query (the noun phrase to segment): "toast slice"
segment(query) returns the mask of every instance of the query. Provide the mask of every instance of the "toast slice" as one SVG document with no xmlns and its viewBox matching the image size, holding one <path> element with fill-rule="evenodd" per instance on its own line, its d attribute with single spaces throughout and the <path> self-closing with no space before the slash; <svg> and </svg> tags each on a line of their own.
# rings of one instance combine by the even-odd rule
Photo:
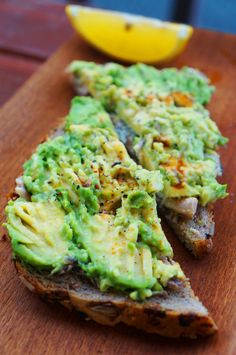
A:
<svg viewBox="0 0 236 355">
<path fill-rule="evenodd" d="M 213 90 L 207 78 L 199 72 L 190 68 L 185 68 L 179 71 L 172 69 L 167 69 L 159 71 L 154 68 L 140 64 L 132 66 L 127 69 L 117 64 L 98 65 L 91 63 L 75 61 L 68 68 L 76 93 L 89 94 L 99 99 L 111 115 L 119 137 L 133 158 L 147 169 L 162 171 L 164 179 L 168 174 L 166 181 L 168 185 L 158 196 L 158 207 L 165 219 L 179 238 L 195 257 L 201 257 L 211 250 L 214 231 L 214 220 L 212 204 L 215 200 L 226 196 L 226 186 L 218 184 L 215 178 L 222 173 L 219 157 L 215 150 L 218 146 L 226 142 L 202 105 L 209 101 Z M 197 189 L 192 189 L 191 183 L 186 185 L 185 170 L 188 175 L 188 167 L 191 176 L 196 175 L 195 182 Z M 201 138 L 201 133 L 206 129 L 209 138 Z M 165 124 L 164 119 L 170 123 L 167 129 L 163 128 Z M 169 184 L 168 179 L 177 179 L 174 183 Z M 205 170 L 202 175 L 198 173 L 199 168 Z M 163 153 L 163 162 L 158 155 Z M 180 153 L 176 159 L 176 148 Z M 185 132 L 190 129 L 189 137 Z M 176 121 L 178 121 L 178 133 L 176 127 Z M 188 155 L 189 146 L 192 152 Z M 201 184 L 202 192 L 198 192 Z M 207 191 L 209 186 L 212 192 Z M 209 184 L 207 180 L 210 174 Z M 212 166 L 208 170 L 207 166 Z"/>
<path fill-rule="evenodd" d="M 155 296 L 145 301 L 141 302 L 134 301 L 120 292 L 102 292 L 87 279 L 81 272 L 81 270 L 71 270 L 62 274 L 52 275 L 42 272 L 38 272 L 34 269 L 26 267 L 16 260 L 15 266 L 21 280 L 28 289 L 50 302 L 58 302 L 69 309 L 74 309 L 81 312 L 86 315 L 91 319 L 103 325 L 114 326 L 119 323 L 123 323 L 142 330 L 149 333 L 155 333 L 164 336 L 174 338 L 184 337 L 193 338 L 200 336 L 207 336 L 215 333 L 217 328 L 213 320 L 206 309 L 194 295 L 189 283 L 187 280 L 182 281 L 174 280 L 170 282 L 164 293 Z"/>
<path fill-rule="evenodd" d="M 183 244 L 196 258 L 200 258 L 209 253 L 213 247 L 213 243 L 212 239 L 214 235 L 215 226 L 213 206 L 209 205 L 204 207 L 194 201 L 194 205 L 192 208 L 191 205 L 192 199 L 188 198 L 177 199 L 162 199 L 162 197 L 157 195 L 157 207 L 162 218 L 165 219 L 175 234 Z M 138 158 L 133 148 L 132 142 L 135 135 L 132 129 L 114 115 L 111 116 L 117 133 L 122 142 L 124 143 L 131 157 L 138 162 Z M 220 163 L 218 168 L 220 174 Z M 190 207 L 188 206 L 190 201 Z"/>
<path fill-rule="evenodd" d="M 159 220 L 156 216 L 155 191 L 161 188 L 160 175 L 143 169 L 130 159 L 122 143 L 117 139 L 111 122 L 99 103 L 90 98 L 75 98 L 63 132 L 61 128 L 44 143 L 40 145 L 29 161 L 25 163 L 23 177 L 16 180 L 16 192 L 6 208 L 7 216 L 7 227 L 12 243 L 16 269 L 22 281 L 30 290 L 51 301 L 59 302 L 68 308 L 75 308 L 101 324 L 114 325 L 121 322 L 146 331 L 170 337 L 188 337 L 192 338 L 213 334 L 218 329 L 207 310 L 195 296 L 186 277 L 178 265 L 172 258 L 172 250 L 162 231 Z"/>
</svg>

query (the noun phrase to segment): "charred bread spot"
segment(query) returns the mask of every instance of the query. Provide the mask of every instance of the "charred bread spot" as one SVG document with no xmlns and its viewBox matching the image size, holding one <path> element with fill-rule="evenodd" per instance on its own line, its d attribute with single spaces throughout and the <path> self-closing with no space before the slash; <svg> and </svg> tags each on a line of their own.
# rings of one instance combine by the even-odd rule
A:
<svg viewBox="0 0 236 355">
<path fill-rule="evenodd" d="M 205 237 L 206 239 L 210 239 L 212 236 L 212 234 L 206 234 Z"/>
<path fill-rule="evenodd" d="M 161 323 L 161 319 L 167 318 L 166 317 L 166 311 L 162 310 L 149 309 L 145 309 L 144 312 L 146 314 L 151 325 L 156 326 L 157 326 Z"/>
<path fill-rule="evenodd" d="M 179 315 L 178 320 L 179 320 L 179 324 L 183 327 L 189 327 L 191 324 L 192 323 L 198 319 L 198 317 L 194 314 L 190 313 L 185 315 L 183 314 Z"/>
<path fill-rule="evenodd" d="M 57 290 L 53 292 L 53 296 L 56 300 L 67 299 L 67 293 L 66 293 L 63 291 L 58 290 L 57 292 Z"/>
<path fill-rule="evenodd" d="M 82 319 L 88 319 L 88 317 L 85 313 L 78 310 L 77 311 L 78 316 Z"/>
<path fill-rule="evenodd" d="M 43 302 L 48 303 L 46 302 L 53 303 L 57 301 L 58 301 L 60 300 L 55 298 L 55 300 L 51 295 L 44 293 L 46 294 L 40 294 L 40 298 Z"/>
<path fill-rule="evenodd" d="M 158 310 L 154 312 L 154 315 L 159 318 L 165 318 L 166 316 L 166 311 L 162 310 Z"/>
</svg>

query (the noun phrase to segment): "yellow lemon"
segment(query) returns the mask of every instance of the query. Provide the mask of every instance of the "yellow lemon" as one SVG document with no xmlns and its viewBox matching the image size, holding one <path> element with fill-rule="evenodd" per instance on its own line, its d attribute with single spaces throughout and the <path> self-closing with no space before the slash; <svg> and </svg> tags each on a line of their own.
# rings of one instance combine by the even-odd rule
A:
<svg viewBox="0 0 236 355">
<path fill-rule="evenodd" d="M 112 57 L 131 62 L 159 62 L 171 59 L 179 54 L 184 48 L 191 36 L 193 31 L 191 26 L 166 22 L 155 19 L 120 12 L 110 11 L 75 5 L 66 5 L 66 13 L 74 29 L 78 32 L 91 44 Z"/>
</svg>

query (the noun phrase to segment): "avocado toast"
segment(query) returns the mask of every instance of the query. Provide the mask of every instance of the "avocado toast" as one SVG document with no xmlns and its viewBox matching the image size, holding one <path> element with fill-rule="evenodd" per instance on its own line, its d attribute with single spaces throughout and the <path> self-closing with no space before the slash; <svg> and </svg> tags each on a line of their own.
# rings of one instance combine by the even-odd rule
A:
<svg viewBox="0 0 236 355">
<path fill-rule="evenodd" d="M 196 257 L 200 257 L 211 250 L 214 231 L 214 222 L 212 204 L 217 200 L 226 196 L 226 185 L 219 184 L 216 179 L 217 175 L 221 175 L 221 164 L 216 149 L 227 142 L 226 138 L 221 135 L 216 125 L 211 119 L 208 112 L 202 105 L 208 102 L 214 89 L 209 84 L 208 79 L 199 72 L 190 68 L 184 68 L 179 71 L 173 68 L 158 70 L 150 66 L 139 64 L 126 68 L 118 64 L 110 63 L 103 65 L 87 62 L 73 61 L 68 69 L 76 91 L 84 94 L 88 93 L 101 101 L 105 108 L 111 115 L 119 137 L 126 146 L 130 154 L 145 168 L 152 171 L 158 171 L 162 174 L 164 187 L 157 195 L 158 203 L 158 208 L 183 243 Z"/>
<path fill-rule="evenodd" d="M 75 308 L 85 313 L 91 318 L 102 324 L 113 325 L 122 322 L 144 330 L 172 337 L 207 335 L 215 332 L 216 326 L 206 310 L 194 295 L 186 278 L 178 263 L 172 260 L 173 252 L 162 230 L 156 211 L 155 193 L 162 189 L 162 177 L 160 172 L 144 170 L 130 158 L 124 146 L 118 139 L 109 117 L 102 107 L 100 103 L 90 98 L 75 98 L 64 128 L 39 146 L 29 161 L 25 163 L 22 178 L 17 180 L 16 195 L 9 203 L 6 209 L 7 217 L 6 225 L 12 244 L 16 267 L 22 280 L 29 289 L 53 301 L 57 301 L 70 308 Z"/>
</svg>

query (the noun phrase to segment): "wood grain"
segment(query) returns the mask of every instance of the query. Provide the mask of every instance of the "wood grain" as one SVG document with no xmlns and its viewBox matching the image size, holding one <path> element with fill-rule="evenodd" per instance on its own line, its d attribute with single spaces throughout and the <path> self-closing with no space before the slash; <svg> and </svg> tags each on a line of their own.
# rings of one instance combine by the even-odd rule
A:
<svg viewBox="0 0 236 355">
<path fill-rule="evenodd" d="M 4 85 L 0 85 L 0 105 L 7 101 L 11 97 L 13 92 L 15 92 L 34 71 L 38 68 L 41 63 L 37 61 L 33 60 L 29 60 L 24 58 L 20 56 L 14 56 L 7 54 L 2 55 L 0 51 L 0 83 L 4 83 Z"/>
<path fill-rule="evenodd" d="M 0 298 L 1 302 L 0 313 L 0 354 L 7 354 L 124 354 L 209 354 L 236 354 L 235 330 L 236 326 L 236 262 L 235 253 L 236 233 L 235 180 L 236 162 L 235 156 L 236 148 L 236 127 L 234 98 L 236 90 L 236 37 L 200 30 L 196 30 L 188 48 L 180 58 L 169 65 L 179 66 L 188 65 L 200 68 L 214 80 L 217 89 L 209 108 L 224 134 L 231 138 L 227 148 L 222 149 L 222 157 L 224 169 L 224 176 L 221 180 L 228 183 L 230 194 L 228 198 L 216 204 L 216 234 L 214 240 L 214 248 L 211 254 L 201 261 L 194 260 L 178 242 L 166 226 L 165 228 L 167 236 L 174 247 L 175 259 L 179 261 L 190 278 L 194 290 L 211 312 L 219 327 L 219 333 L 211 338 L 195 341 L 163 339 L 157 336 L 146 334 L 124 326 L 109 328 L 82 319 L 75 313 L 71 313 L 59 306 L 46 304 L 25 289 L 18 278 L 11 262 L 11 254 L 9 242 L 3 239 L 0 243 L 1 260 L 0 267 Z M 22 162 L 28 157 L 36 146 L 67 111 L 73 93 L 63 72 L 66 65 L 73 59 L 77 58 L 102 62 L 108 59 L 90 48 L 79 38 L 74 37 L 44 64 L 40 69 L 3 108 L 0 114 L 0 169 L 1 173 L 0 188 L 1 199 L 0 206 L 2 212 L 6 202 L 6 195 L 13 189 L 15 177 L 20 174 Z"/>
<path fill-rule="evenodd" d="M 62 43 L 69 38 L 73 31 L 66 17 L 64 10 L 65 4 L 61 3 L 56 0 L 29 0 L 25 1 L 11 0 L 1 0 L 0 5 L 0 49 L 4 48 L 6 50 L 13 53 L 20 53 L 26 56 L 32 57 L 43 60 L 47 58 Z"/>
</svg>

